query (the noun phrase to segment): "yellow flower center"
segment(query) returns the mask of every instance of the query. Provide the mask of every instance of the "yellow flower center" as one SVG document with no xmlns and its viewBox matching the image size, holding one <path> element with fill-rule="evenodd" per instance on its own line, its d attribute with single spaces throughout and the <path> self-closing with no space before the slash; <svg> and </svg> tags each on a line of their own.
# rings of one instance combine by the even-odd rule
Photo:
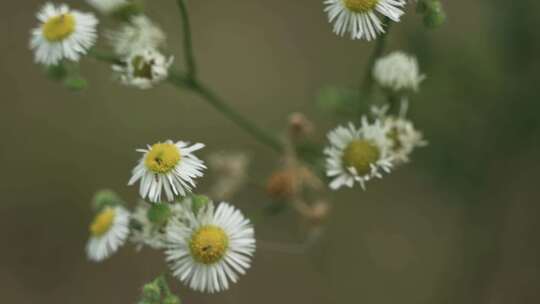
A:
<svg viewBox="0 0 540 304">
<path fill-rule="evenodd" d="M 44 23 L 42 27 L 42 31 L 43 35 L 48 41 L 52 42 L 56 42 L 61 41 L 68 37 L 75 31 L 76 23 L 75 17 L 71 14 L 64 14 L 50 18 Z"/>
<path fill-rule="evenodd" d="M 132 61 L 132 64 L 134 68 L 134 72 L 133 73 L 135 77 L 149 79 L 153 79 L 152 70 L 153 65 L 155 64 L 153 60 L 149 61 L 145 61 L 144 57 L 140 56 L 135 56 Z"/>
<path fill-rule="evenodd" d="M 358 13 L 364 13 L 373 10 L 376 6 L 378 4 L 379 0 L 342 0 L 345 7 L 351 11 Z"/>
<path fill-rule="evenodd" d="M 96 216 L 94 220 L 91 224 L 89 228 L 92 236 L 99 237 L 109 231 L 113 224 L 116 211 L 112 208 L 106 208 Z"/>
<path fill-rule="evenodd" d="M 190 243 L 190 249 L 193 257 L 196 261 L 207 265 L 216 263 L 224 257 L 229 244 L 229 239 L 224 230 L 216 226 L 203 226 L 192 235 Z"/>
<path fill-rule="evenodd" d="M 151 171 L 155 173 L 167 173 L 173 169 L 181 160 L 181 156 L 178 148 L 174 144 L 170 143 L 157 143 L 152 146 L 145 159 L 145 166 Z"/>
<path fill-rule="evenodd" d="M 371 172 L 371 164 L 375 164 L 380 157 L 380 151 L 378 147 L 372 142 L 367 140 L 359 139 L 361 140 L 355 140 L 350 143 L 344 151 L 342 158 L 343 162 L 347 168 L 351 167 L 355 168 L 358 174 L 361 175 L 367 174 Z"/>
</svg>

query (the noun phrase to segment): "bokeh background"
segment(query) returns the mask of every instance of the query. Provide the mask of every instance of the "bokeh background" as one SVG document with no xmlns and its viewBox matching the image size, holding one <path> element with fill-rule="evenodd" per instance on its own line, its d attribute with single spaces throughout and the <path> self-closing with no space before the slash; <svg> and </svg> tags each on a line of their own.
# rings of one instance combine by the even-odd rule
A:
<svg viewBox="0 0 540 304">
<path fill-rule="evenodd" d="M 196 294 L 174 282 L 175 288 L 186 303 L 472 303 L 540 303 L 540 263 L 540 189 L 538 185 L 540 134 L 540 60 L 539 1 L 455 0 L 444 2 L 449 21 L 436 31 L 425 30 L 411 5 L 401 23 L 393 27 L 388 50 L 400 49 L 416 54 L 428 78 L 412 102 L 412 116 L 431 144 L 415 153 L 413 163 L 368 186 L 368 191 L 343 191 L 332 196 L 334 207 L 322 240 L 304 255 L 259 247 L 252 270 L 228 292 L 217 295 Z M 36 25 L 34 14 L 44 1 L 7 1 L 0 12 L 3 25 L 0 29 L 0 96 L 2 104 L 0 112 L 0 168 L 1 218 L 0 283 L 3 302 L 32 303 L 135 303 L 142 285 L 166 269 L 161 254 L 144 249 L 139 255 L 129 245 L 101 265 L 86 261 L 84 250 L 91 213 L 89 202 L 95 190 L 106 187 L 116 190 L 128 201 L 136 201 L 136 189 L 125 186 L 138 156 L 134 149 L 167 138 L 200 141 L 208 145 L 202 157 L 219 150 L 247 151 L 253 160 L 249 175 L 253 181 L 233 202 L 248 213 L 269 202 L 261 192 L 263 181 L 279 163 L 279 157 L 231 124 L 196 96 L 165 85 L 143 92 L 114 84 L 108 66 L 87 58 L 80 68 L 89 81 L 89 89 L 74 93 L 47 79 L 27 48 L 30 29 Z M 320 135 L 340 121 L 315 109 L 318 88 L 334 84 L 355 86 L 360 81 L 372 44 L 341 39 L 332 34 L 323 12 L 321 0 L 238 0 L 234 1 L 189 1 L 194 31 L 194 43 L 202 77 L 236 107 L 264 127 L 277 131 L 285 129 L 288 114 L 301 110 L 315 121 Z M 286 212 L 256 226 L 259 240 L 289 244 L 302 243 L 303 233 L 293 212 Z M 148 13 L 167 31 L 170 53 L 181 59 L 179 21 L 174 1 L 148 1 Z M 82 1 L 67 1 L 73 6 L 90 10 Z"/>
</svg>

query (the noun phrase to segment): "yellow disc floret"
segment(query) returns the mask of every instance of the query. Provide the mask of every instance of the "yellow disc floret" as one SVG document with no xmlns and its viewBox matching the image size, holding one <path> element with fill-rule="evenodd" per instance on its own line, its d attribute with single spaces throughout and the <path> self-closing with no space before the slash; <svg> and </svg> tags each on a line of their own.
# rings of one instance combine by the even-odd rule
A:
<svg viewBox="0 0 540 304">
<path fill-rule="evenodd" d="M 193 257 L 196 261 L 207 265 L 216 263 L 223 258 L 228 248 L 229 239 L 224 230 L 216 226 L 208 225 L 210 226 L 204 226 L 200 228 L 191 236 L 190 249 Z"/>
<path fill-rule="evenodd" d="M 145 166 L 151 171 L 155 173 L 167 173 L 173 169 L 179 163 L 181 159 L 181 155 L 179 150 L 177 146 L 172 143 L 157 143 L 152 146 L 150 150 L 147 154 L 145 160 Z"/>
<path fill-rule="evenodd" d="M 342 0 L 345 7 L 351 11 L 358 13 L 364 13 L 373 10 L 376 6 L 378 4 L 379 0 Z"/>
<path fill-rule="evenodd" d="M 361 139 L 352 141 L 346 148 L 343 153 L 342 160 L 344 164 L 347 168 L 353 167 L 359 175 L 367 174 L 371 172 L 371 165 L 376 163 L 380 156 L 380 149 L 372 142 L 368 140 Z"/>
<path fill-rule="evenodd" d="M 92 236 L 97 237 L 101 236 L 110 230 L 113 224 L 116 213 L 114 209 L 109 207 L 110 208 L 106 208 L 97 215 L 94 220 L 91 224 L 89 228 Z"/>
<path fill-rule="evenodd" d="M 42 29 L 43 35 L 48 41 L 52 42 L 56 42 L 64 40 L 68 37 L 75 31 L 76 23 L 75 17 L 71 14 L 61 14 L 63 15 L 56 16 L 49 19 L 44 23 Z"/>
</svg>

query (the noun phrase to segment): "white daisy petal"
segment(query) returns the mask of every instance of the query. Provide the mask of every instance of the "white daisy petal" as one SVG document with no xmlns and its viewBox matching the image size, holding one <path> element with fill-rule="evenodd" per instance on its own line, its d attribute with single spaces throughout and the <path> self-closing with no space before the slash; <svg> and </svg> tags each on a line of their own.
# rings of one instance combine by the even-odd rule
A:
<svg viewBox="0 0 540 304">
<path fill-rule="evenodd" d="M 346 128 L 339 126 L 328 134 L 330 146 L 325 149 L 323 153 L 327 156 L 326 163 L 326 172 L 327 176 L 332 178 L 329 185 L 332 190 L 336 190 L 342 187 L 353 187 L 356 180 L 364 189 L 366 182 L 370 180 L 374 177 L 382 177 L 381 171 L 389 172 L 392 167 L 390 150 L 391 142 L 387 135 L 387 129 L 378 119 L 373 123 L 369 123 L 366 117 L 362 117 L 361 127 L 358 129 L 351 124 Z M 339 136 L 342 140 L 336 140 Z"/>
<path fill-rule="evenodd" d="M 387 17 L 397 23 L 403 13 L 402 7 L 406 4 L 404 0 L 324 0 L 325 9 L 324 10 L 328 15 L 329 22 L 333 24 L 333 31 L 340 36 L 350 33 L 351 39 L 363 39 L 369 41 L 373 40 L 385 32 L 378 14 Z"/>
<path fill-rule="evenodd" d="M 75 10 L 71 10 L 68 6 L 64 5 L 56 6 L 47 2 L 37 14 L 37 18 L 40 22 L 39 26 L 31 31 L 30 47 L 34 52 L 35 59 L 36 63 L 47 65 L 54 65 L 58 64 L 65 59 L 73 61 L 80 61 L 81 55 L 85 55 L 88 51 L 95 43 L 97 39 L 97 29 L 98 21 L 94 15 L 89 13 L 85 13 Z"/>
<path fill-rule="evenodd" d="M 125 242 L 129 233 L 129 227 L 130 213 L 122 207 L 107 207 L 98 214 L 90 227 L 91 235 L 86 247 L 87 256 L 91 261 L 99 262 L 107 258 L 118 250 Z"/>
<path fill-rule="evenodd" d="M 170 221 L 166 228 L 167 242 L 166 258 L 169 263 L 175 277 L 194 290 L 212 293 L 229 289 L 229 281 L 236 283 L 240 274 L 244 274 L 250 266 L 252 256 L 255 250 L 255 244 L 254 231 L 249 221 L 244 217 L 242 213 L 227 203 L 220 203 L 215 209 L 213 203 L 209 203 L 199 210 L 197 214 L 193 212 L 191 201 L 185 200 L 181 205 L 184 210 L 185 217 L 182 221 L 177 218 Z"/>
<path fill-rule="evenodd" d="M 195 150 L 190 145 L 183 148 L 169 140 L 163 143 L 156 143 L 147 150 L 138 150 L 144 154 L 132 172 L 132 176 L 127 185 L 133 185 L 140 180 L 139 190 L 140 196 L 144 199 L 148 198 L 152 202 L 157 202 L 161 201 L 163 191 L 167 201 L 172 201 L 179 196 L 184 196 L 192 191 L 192 189 L 196 186 L 195 179 L 203 176 L 203 171 L 206 167 L 203 162 L 191 152 Z M 198 149 L 202 144 L 194 144 Z"/>
</svg>

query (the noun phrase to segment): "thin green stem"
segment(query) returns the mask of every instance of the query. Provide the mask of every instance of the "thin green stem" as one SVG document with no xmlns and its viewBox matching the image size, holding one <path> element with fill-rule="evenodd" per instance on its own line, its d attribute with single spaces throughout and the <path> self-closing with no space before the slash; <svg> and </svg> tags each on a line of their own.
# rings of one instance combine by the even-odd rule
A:
<svg viewBox="0 0 540 304">
<path fill-rule="evenodd" d="M 187 75 L 190 80 L 194 80 L 197 79 L 197 70 L 192 41 L 191 29 L 187 7 L 185 0 L 176 0 L 180 11 L 182 23 L 183 42 L 184 52 L 184 56 L 187 69 Z"/>
<path fill-rule="evenodd" d="M 176 0 L 180 11 L 182 22 L 183 44 L 185 61 L 187 68 L 187 73 L 183 75 L 177 72 L 170 72 L 169 81 L 176 86 L 190 89 L 199 95 L 212 106 L 222 114 L 241 128 L 250 134 L 259 141 L 267 145 L 279 153 L 283 150 L 282 144 L 273 136 L 239 113 L 209 88 L 204 85 L 198 80 L 197 73 L 196 63 L 193 50 L 192 41 L 191 29 L 188 12 L 185 0 Z"/>
<path fill-rule="evenodd" d="M 169 82 L 178 87 L 189 89 L 198 94 L 204 100 L 223 115 L 259 141 L 265 144 L 277 152 L 281 152 L 283 149 L 282 143 L 273 136 L 244 116 L 240 114 L 232 107 L 209 88 L 197 81 L 185 76 L 178 72 L 171 71 L 170 73 Z"/>
<path fill-rule="evenodd" d="M 238 112 L 215 93 L 197 80 L 190 77 L 184 73 L 170 69 L 169 74 L 168 81 L 177 87 L 190 90 L 198 94 L 215 109 L 252 136 L 260 142 L 268 146 L 277 152 L 283 152 L 283 144 L 275 137 Z M 100 52 L 96 50 L 93 50 L 88 54 L 97 60 L 109 63 L 121 63 L 121 61 L 114 55 L 107 53 Z"/>
<path fill-rule="evenodd" d="M 360 96 L 361 98 L 360 103 L 367 99 L 371 97 L 374 85 L 374 80 L 372 71 L 378 58 L 382 55 L 386 46 L 387 42 L 387 38 L 391 29 L 392 21 L 387 17 L 385 17 L 382 23 L 386 25 L 386 32 L 380 36 L 377 40 L 374 48 L 369 58 L 366 69 L 363 82 L 360 88 Z"/>
</svg>

